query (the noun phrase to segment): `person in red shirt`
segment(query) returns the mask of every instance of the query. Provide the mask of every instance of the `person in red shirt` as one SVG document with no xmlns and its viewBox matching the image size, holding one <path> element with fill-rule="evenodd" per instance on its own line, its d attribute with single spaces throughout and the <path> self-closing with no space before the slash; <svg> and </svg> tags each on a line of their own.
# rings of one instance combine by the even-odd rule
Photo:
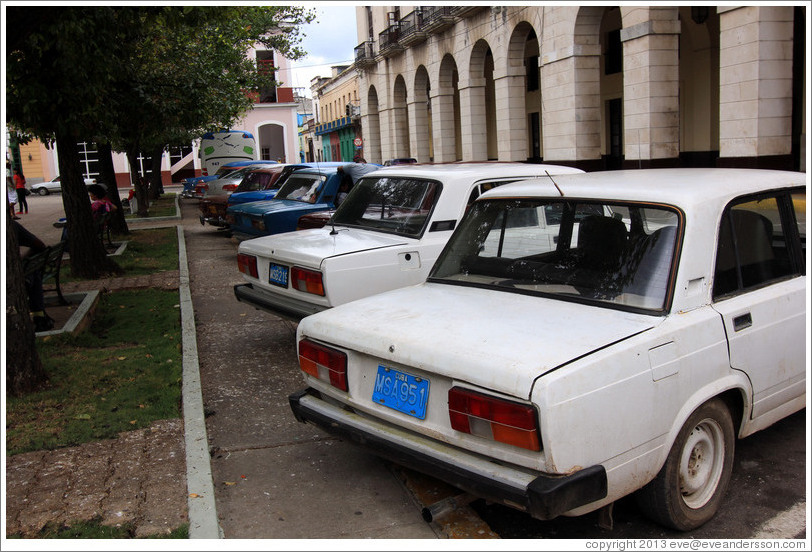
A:
<svg viewBox="0 0 812 552">
<path fill-rule="evenodd" d="M 20 169 L 15 169 L 13 178 L 18 198 L 19 210 L 19 214 L 28 214 L 29 211 L 26 197 L 27 193 L 25 177 L 21 173 Z"/>
</svg>

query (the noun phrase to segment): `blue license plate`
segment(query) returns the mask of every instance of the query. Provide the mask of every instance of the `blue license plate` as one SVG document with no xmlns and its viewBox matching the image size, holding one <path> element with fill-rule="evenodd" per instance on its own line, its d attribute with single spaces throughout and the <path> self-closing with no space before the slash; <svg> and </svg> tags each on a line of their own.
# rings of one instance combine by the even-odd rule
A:
<svg viewBox="0 0 812 552">
<path fill-rule="evenodd" d="M 420 378 L 379 364 L 377 372 L 372 398 L 375 402 L 419 419 L 425 419 L 430 383 L 428 379 Z"/>
<path fill-rule="evenodd" d="M 275 263 L 270 263 L 269 272 L 269 283 L 275 285 L 287 288 L 288 284 L 288 267 L 284 265 L 280 265 Z"/>
</svg>

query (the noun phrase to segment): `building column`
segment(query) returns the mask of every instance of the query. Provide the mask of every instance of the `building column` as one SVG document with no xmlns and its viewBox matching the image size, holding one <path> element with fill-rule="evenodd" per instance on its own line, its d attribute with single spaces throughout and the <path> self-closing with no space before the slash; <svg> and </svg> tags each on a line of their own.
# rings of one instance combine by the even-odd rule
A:
<svg viewBox="0 0 812 552">
<path fill-rule="evenodd" d="M 498 160 L 503 161 L 525 161 L 528 157 L 526 108 L 524 100 L 525 96 L 525 75 L 497 74 L 495 70 L 494 76 L 497 130 L 497 142 Z M 520 98 L 521 101 L 510 101 L 514 98 Z"/>
<path fill-rule="evenodd" d="M 461 121 L 462 155 L 463 161 L 482 161 L 487 160 L 487 133 L 486 110 L 485 78 L 471 78 L 466 82 L 459 82 Z"/>
<path fill-rule="evenodd" d="M 623 44 L 623 91 L 624 155 L 626 164 L 638 163 L 650 166 L 656 160 L 669 160 L 665 164 L 677 164 L 679 156 L 679 39 L 680 23 L 675 19 L 649 20 L 620 30 Z"/>
<path fill-rule="evenodd" d="M 454 90 L 450 87 L 442 87 L 431 91 L 432 133 L 434 149 L 434 162 L 439 163 L 456 161 L 455 122 L 454 117 Z"/>
<path fill-rule="evenodd" d="M 411 156 L 421 163 L 427 163 L 430 159 L 430 140 L 429 142 L 430 130 L 426 102 L 425 100 L 411 102 L 407 106 L 410 125 L 409 131 L 410 149 Z"/>
<path fill-rule="evenodd" d="M 743 7 L 719 7 L 720 21 L 720 164 L 727 165 L 731 158 L 747 158 L 751 159 L 790 155 L 792 147 L 792 70 L 793 6 L 747 6 Z M 770 166 L 770 162 L 755 165 Z"/>
<path fill-rule="evenodd" d="M 566 161 L 572 162 L 581 161 L 599 162 L 601 158 L 600 56 L 600 45 L 585 46 L 577 45 L 570 51 L 546 52 L 541 56 L 541 92 L 543 100 L 541 111 L 543 156 L 545 162 Z"/>
</svg>

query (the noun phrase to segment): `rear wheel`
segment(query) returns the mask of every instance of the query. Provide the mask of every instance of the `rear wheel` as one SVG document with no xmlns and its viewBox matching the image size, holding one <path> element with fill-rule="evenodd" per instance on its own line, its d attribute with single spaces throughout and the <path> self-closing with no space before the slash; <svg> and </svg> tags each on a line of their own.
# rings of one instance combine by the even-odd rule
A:
<svg viewBox="0 0 812 552">
<path fill-rule="evenodd" d="M 735 438 L 734 424 L 729 409 L 721 399 L 713 399 L 694 411 L 680 431 L 664 465 L 657 477 L 637 493 L 637 500 L 644 514 L 657 522 L 674 529 L 686 531 L 701 526 L 715 515 L 721 503 L 732 472 Z"/>
<path fill-rule="evenodd" d="M 38 189 L 37 192 L 40 196 L 45 196 L 49 193 L 47 189 L 43 187 Z"/>
</svg>

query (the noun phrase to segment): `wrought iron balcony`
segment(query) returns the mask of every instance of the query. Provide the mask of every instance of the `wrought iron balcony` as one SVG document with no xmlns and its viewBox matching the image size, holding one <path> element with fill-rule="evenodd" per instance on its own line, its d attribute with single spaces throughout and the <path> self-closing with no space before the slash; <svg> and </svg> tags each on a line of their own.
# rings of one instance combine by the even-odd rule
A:
<svg viewBox="0 0 812 552">
<path fill-rule="evenodd" d="M 375 64 L 374 41 L 370 40 L 360 44 L 354 48 L 355 58 L 355 63 L 357 67 L 367 67 Z"/>
<path fill-rule="evenodd" d="M 467 17 L 475 14 L 486 9 L 490 9 L 490 6 L 474 5 L 467 5 L 469 6 L 451 7 L 452 14 L 461 17 Z"/>
<path fill-rule="evenodd" d="M 401 30 L 398 22 L 379 33 L 379 39 L 380 53 L 386 57 L 403 51 L 404 47 L 399 42 L 401 34 L 400 33 Z"/>
<path fill-rule="evenodd" d="M 452 26 L 455 22 L 456 18 L 452 10 L 455 8 L 447 6 L 425 6 L 421 8 L 423 15 L 423 28 L 426 32 L 433 33 L 438 33 Z"/>
<path fill-rule="evenodd" d="M 399 21 L 400 27 L 400 42 L 403 46 L 408 47 L 421 43 L 427 39 L 428 34 L 423 28 L 423 9 L 417 8 Z"/>
</svg>

